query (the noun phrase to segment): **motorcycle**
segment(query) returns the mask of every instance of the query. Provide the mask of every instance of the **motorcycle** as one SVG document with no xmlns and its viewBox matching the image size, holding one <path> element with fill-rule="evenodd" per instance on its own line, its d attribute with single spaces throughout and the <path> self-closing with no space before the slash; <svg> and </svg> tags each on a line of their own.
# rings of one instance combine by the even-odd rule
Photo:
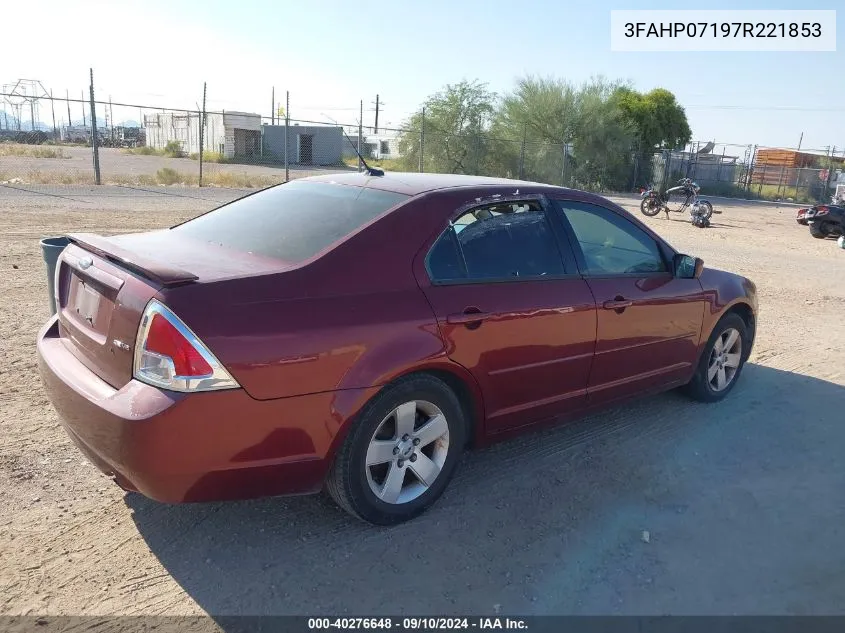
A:
<svg viewBox="0 0 845 633">
<path fill-rule="evenodd" d="M 679 186 L 673 187 L 662 193 L 654 187 L 641 191 L 641 202 L 640 209 L 643 214 L 649 217 L 655 216 L 663 210 L 669 218 L 669 212 L 682 213 L 689 209 L 691 222 L 697 226 L 704 226 L 709 225 L 709 220 L 714 212 L 713 206 L 710 202 L 699 197 L 700 187 L 688 177 L 679 180 Z M 670 202 L 674 195 L 677 203 Z"/>
</svg>

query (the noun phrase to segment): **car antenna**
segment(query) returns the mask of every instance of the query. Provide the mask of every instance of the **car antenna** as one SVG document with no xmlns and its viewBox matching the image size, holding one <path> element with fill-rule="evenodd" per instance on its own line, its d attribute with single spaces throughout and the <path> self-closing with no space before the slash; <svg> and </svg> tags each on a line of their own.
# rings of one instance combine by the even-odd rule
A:
<svg viewBox="0 0 845 633">
<path fill-rule="evenodd" d="M 358 150 L 358 149 L 345 132 L 341 127 L 344 136 L 350 144 L 363 165 L 367 173 L 371 176 L 384 176 L 384 171 L 380 169 L 371 167 L 367 164 L 365 160 Z"/>
<path fill-rule="evenodd" d="M 367 172 L 369 176 L 384 176 L 384 171 L 380 169 L 371 167 L 367 164 L 365 160 L 358 150 L 358 149 L 348 136 L 342 126 L 332 119 L 323 113 L 323 115 L 332 120 L 335 124 L 339 126 L 343 135 L 352 147 Z"/>
</svg>

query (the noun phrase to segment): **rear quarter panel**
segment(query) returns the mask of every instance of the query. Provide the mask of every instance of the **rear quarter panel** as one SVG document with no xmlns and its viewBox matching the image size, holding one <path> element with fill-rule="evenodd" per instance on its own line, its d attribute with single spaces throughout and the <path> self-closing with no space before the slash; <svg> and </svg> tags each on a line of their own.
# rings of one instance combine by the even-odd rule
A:
<svg viewBox="0 0 845 633">
<path fill-rule="evenodd" d="M 412 273 L 412 260 L 424 238 L 437 228 L 420 197 L 414 199 L 351 236 L 329 252 L 296 269 L 277 274 L 187 286 L 161 294 L 163 299 L 194 331 L 252 397 L 263 400 L 342 389 L 378 386 L 410 370 L 448 364 L 434 315 Z"/>
</svg>

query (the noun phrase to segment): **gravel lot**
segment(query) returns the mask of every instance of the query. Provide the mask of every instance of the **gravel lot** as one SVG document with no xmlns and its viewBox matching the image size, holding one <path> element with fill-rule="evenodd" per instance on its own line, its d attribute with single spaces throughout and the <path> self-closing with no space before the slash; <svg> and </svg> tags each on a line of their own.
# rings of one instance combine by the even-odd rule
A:
<svg viewBox="0 0 845 633">
<path fill-rule="evenodd" d="M 0 182 L 19 179 L 26 183 L 54 182 L 60 184 L 94 184 L 94 177 L 92 151 L 90 147 L 60 146 L 20 146 L 35 150 L 40 148 L 61 150 L 66 158 L 36 158 L 28 156 L 0 156 Z M 117 148 L 100 148 L 100 165 L 102 182 L 134 182 L 143 176 L 154 176 L 161 168 L 169 168 L 193 178 L 198 177 L 199 161 L 186 158 L 175 158 L 129 154 L 125 150 Z M 238 175 L 260 181 L 267 179 L 282 183 L 285 175 L 284 165 L 278 166 L 214 163 L 204 162 L 203 170 L 207 182 L 220 174 Z M 308 168 L 290 165 L 293 178 L 331 171 L 340 171 L 344 169 Z"/>
<path fill-rule="evenodd" d="M 163 227 L 239 195 L 227 190 L 64 187 L 0 188 L 0 352 L 0 614 L 450 614 L 845 614 L 845 460 L 841 459 L 845 438 L 845 319 L 845 255 L 832 240 L 815 240 L 794 222 L 794 208 L 714 200 L 724 212 L 709 230 L 697 230 L 677 216 L 646 220 L 675 245 L 715 266 L 751 276 L 758 284 L 761 306 L 756 346 L 738 387 L 723 403 L 703 406 L 672 392 L 467 455 L 446 495 L 430 512 L 414 522 L 386 530 L 357 523 L 320 496 L 221 504 L 165 506 L 122 492 L 84 460 L 59 427 L 35 371 L 34 336 L 47 317 L 46 279 L 37 239 L 69 231 L 123 232 Z M 620 199 L 631 210 L 636 201 Z"/>
</svg>

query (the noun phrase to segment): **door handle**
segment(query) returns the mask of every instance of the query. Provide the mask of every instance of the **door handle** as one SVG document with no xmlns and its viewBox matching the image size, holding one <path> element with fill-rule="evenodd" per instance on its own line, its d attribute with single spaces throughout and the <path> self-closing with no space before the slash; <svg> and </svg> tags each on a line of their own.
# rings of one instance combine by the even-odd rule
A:
<svg viewBox="0 0 845 633">
<path fill-rule="evenodd" d="M 448 315 L 446 319 L 447 323 L 452 324 L 465 324 L 463 325 L 479 324 L 483 321 L 494 316 L 490 313 L 466 310 L 462 313 L 459 313 Z"/>
<path fill-rule="evenodd" d="M 618 296 L 613 300 L 608 300 L 603 303 L 603 309 L 614 310 L 620 313 L 626 308 L 631 306 L 633 303 L 633 301 L 624 299 L 624 297 Z"/>
</svg>

